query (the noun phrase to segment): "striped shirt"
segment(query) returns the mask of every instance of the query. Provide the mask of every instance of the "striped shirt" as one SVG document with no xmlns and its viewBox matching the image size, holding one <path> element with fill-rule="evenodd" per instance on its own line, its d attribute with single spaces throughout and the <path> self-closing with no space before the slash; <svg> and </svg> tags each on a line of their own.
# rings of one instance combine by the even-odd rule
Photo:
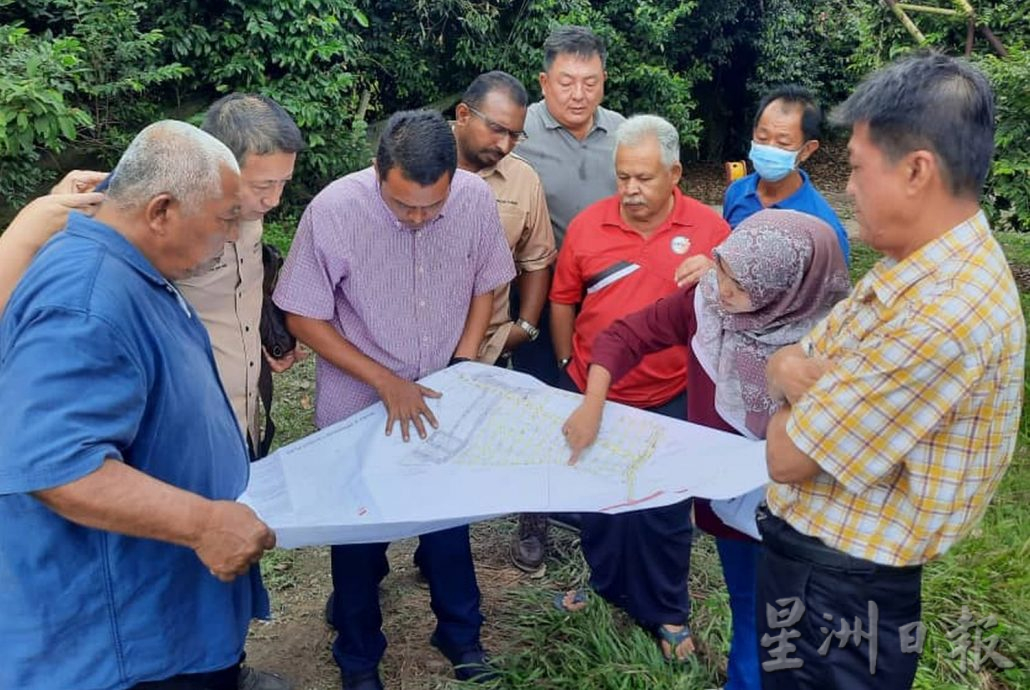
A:
<svg viewBox="0 0 1030 690">
<path fill-rule="evenodd" d="M 798 484 L 771 484 L 767 498 L 771 512 L 801 531 L 853 556 L 892 566 L 919 565 L 944 552 L 978 522 L 1012 457 L 1020 417 L 1026 333 L 1018 292 L 1004 255 L 981 212 L 899 262 L 884 258 L 858 283 L 851 297 L 843 301 L 800 343 L 809 353 L 831 359 L 835 366 L 793 407 L 786 431 L 798 448 L 817 462 L 824 472 Z"/>
<path fill-rule="evenodd" d="M 474 174 L 457 170 L 439 216 L 416 231 L 402 226 L 380 197 L 378 178 L 371 167 L 337 179 L 316 196 L 305 210 L 274 294 L 274 301 L 287 312 L 330 322 L 339 333 L 364 354 L 406 380 L 416 380 L 446 366 L 462 334 L 472 299 L 511 281 L 515 274 L 512 256 L 500 224 L 496 199 L 487 184 Z M 320 358 L 316 366 L 316 426 L 323 427 L 347 417 L 379 400 L 375 390 Z"/>
</svg>

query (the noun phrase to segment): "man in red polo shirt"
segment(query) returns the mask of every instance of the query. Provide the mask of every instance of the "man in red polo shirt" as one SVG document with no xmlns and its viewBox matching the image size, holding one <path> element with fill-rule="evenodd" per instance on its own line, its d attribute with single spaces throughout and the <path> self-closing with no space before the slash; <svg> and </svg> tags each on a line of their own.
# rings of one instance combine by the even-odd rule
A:
<svg viewBox="0 0 1030 690">
<path fill-rule="evenodd" d="M 560 386 L 581 393 L 585 388 L 594 337 L 614 322 L 677 290 L 675 271 L 686 258 L 699 255 L 711 258 L 711 252 L 731 231 L 726 222 L 711 208 L 681 193 L 677 187 L 682 171 L 677 130 L 667 121 L 651 114 L 632 117 L 617 129 L 615 163 L 618 193 L 589 206 L 570 223 L 559 256 L 550 294 L 552 334 L 561 372 Z M 583 514 L 581 524 L 582 546 L 591 571 L 590 584 L 594 591 L 627 612 L 656 635 L 667 657 L 681 659 L 694 651 L 687 622 L 689 611 L 687 583 L 692 532 L 689 500 L 670 506 L 617 515 Z M 608 399 L 678 418 L 685 417 L 686 352 L 681 346 L 645 356 L 641 363 L 609 390 Z M 571 591 L 555 599 L 557 607 L 572 612 L 587 605 L 583 591 Z"/>
</svg>

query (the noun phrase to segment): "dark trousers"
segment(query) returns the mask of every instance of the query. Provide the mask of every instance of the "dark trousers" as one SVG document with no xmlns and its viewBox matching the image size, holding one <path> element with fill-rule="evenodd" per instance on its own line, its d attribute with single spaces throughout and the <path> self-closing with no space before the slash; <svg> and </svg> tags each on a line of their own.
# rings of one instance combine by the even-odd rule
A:
<svg viewBox="0 0 1030 690">
<path fill-rule="evenodd" d="M 691 518 L 692 501 L 688 499 L 672 505 L 611 515 L 600 513 L 584 513 L 581 517 L 581 542 L 584 555 L 591 570 L 590 585 L 595 592 L 627 613 L 645 627 L 653 629 L 662 624 L 687 625 L 690 608 L 688 582 L 693 532 Z M 648 411 L 679 419 L 685 418 L 686 403 L 685 394 Z M 572 383 L 567 374 L 561 372 L 565 383 Z"/>
<path fill-rule="evenodd" d="M 233 666 L 219 671 L 196 674 L 183 674 L 159 681 L 149 681 L 132 686 L 131 690 L 237 690 L 240 670 L 240 664 L 238 663 Z"/>
<path fill-rule="evenodd" d="M 335 594 L 334 599 L 333 620 L 338 633 L 333 649 L 334 658 L 345 675 L 354 675 L 375 670 L 385 651 L 387 642 L 382 630 L 382 617 L 379 600 L 379 584 L 389 571 L 386 553 L 388 543 L 334 545 L 331 550 L 332 575 Z M 469 540 L 469 529 L 467 525 L 422 535 L 414 558 L 430 586 L 431 607 L 437 619 L 436 633 L 441 643 L 450 649 L 463 650 L 477 645 L 483 618 L 480 612 L 480 594 L 475 575 Z"/>
<path fill-rule="evenodd" d="M 784 521 L 760 509 L 758 525 L 764 541 L 758 569 L 757 616 L 763 690 L 906 690 L 912 686 L 918 662 L 918 650 L 903 650 L 921 613 L 921 566 L 891 567 L 856 558 L 824 545 L 820 540 L 801 534 Z M 860 624 L 862 633 L 848 635 Z"/>
</svg>

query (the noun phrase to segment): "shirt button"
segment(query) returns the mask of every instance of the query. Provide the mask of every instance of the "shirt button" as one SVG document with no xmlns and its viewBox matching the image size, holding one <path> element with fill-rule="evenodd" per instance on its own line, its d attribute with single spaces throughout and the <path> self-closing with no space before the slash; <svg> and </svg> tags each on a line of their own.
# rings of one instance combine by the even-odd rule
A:
<svg viewBox="0 0 1030 690">
<path fill-rule="evenodd" d="M 250 367 L 254 367 L 254 363 L 255 364 L 252 360 L 249 364 Z"/>
<path fill-rule="evenodd" d="M 425 307 L 425 301 L 423 300 L 419 300 L 418 305 L 421 307 Z"/>
<path fill-rule="evenodd" d="M 429 341 L 429 337 L 428 335 L 424 335 L 422 338 L 423 342 L 427 342 Z"/>
<path fill-rule="evenodd" d="M 250 330 L 249 326 L 245 326 L 245 332 L 249 332 Z"/>
<path fill-rule="evenodd" d="M 424 271 L 424 270 L 423 266 L 419 265 L 417 269 L 418 273 L 422 274 Z"/>
</svg>

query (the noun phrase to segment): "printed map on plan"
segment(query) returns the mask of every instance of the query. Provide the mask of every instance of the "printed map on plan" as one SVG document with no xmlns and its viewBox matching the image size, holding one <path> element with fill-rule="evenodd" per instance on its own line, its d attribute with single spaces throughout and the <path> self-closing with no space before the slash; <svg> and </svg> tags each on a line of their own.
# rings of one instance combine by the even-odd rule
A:
<svg viewBox="0 0 1030 690">
<path fill-rule="evenodd" d="M 251 466 L 250 484 L 240 500 L 253 508 L 276 532 L 280 547 L 388 541 L 505 514 L 520 512 L 616 512 L 664 505 L 695 496 L 730 499 L 768 482 L 763 443 L 608 402 L 598 438 L 573 467 L 568 465 L 570 454 L 560 426 L 579 403 L 581 396 L 546 386 L 528 375 L 475 363 L 463 363 L 428 376 L 420 382 L 444 394 L 429 403 L 440 424 L 424 441 L 412 431 L 412 440 L 405 444 L 397 427 L 389 438 L 384 434 L 386 411 L 380 403 L 281 449 Z"/>
</svg>

